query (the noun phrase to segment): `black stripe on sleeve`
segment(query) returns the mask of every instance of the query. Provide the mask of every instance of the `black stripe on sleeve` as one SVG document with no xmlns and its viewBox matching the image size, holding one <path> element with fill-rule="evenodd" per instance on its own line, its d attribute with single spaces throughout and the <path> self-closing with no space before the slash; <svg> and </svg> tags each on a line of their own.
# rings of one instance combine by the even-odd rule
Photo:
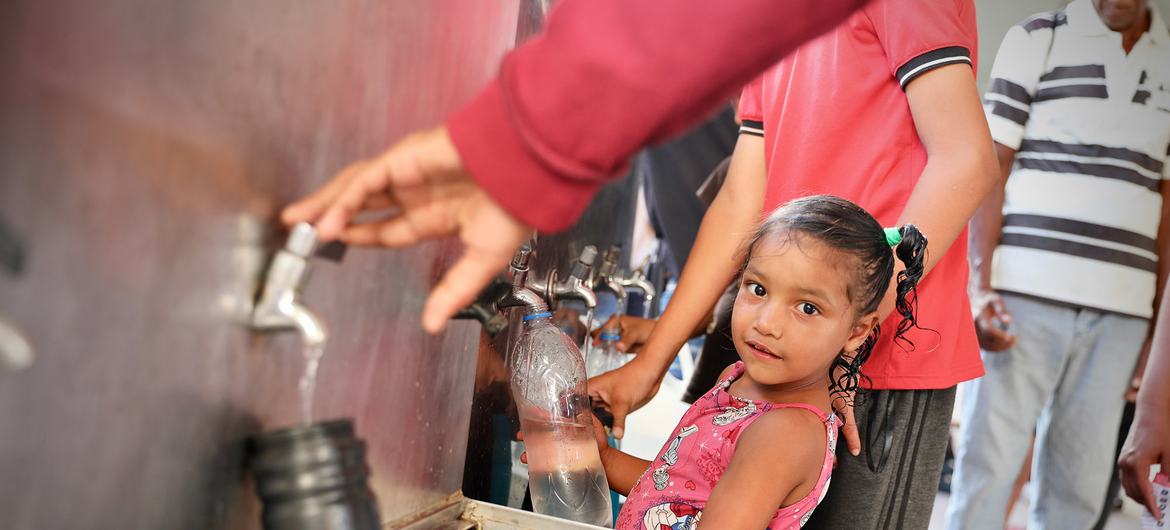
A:
<svg viewBox="0 0 1170 530">
<path fill-rule="evenodd" d="M 1082 144 L 1068 143 L 1046 140 L 1026 139 L 1022 143 L 1018 151 L 1025 152 L 1055 153 L 1100 158 L 1112 158 L 1129 162 L 1159 174 L 1163 170 L 1164 162 L 1139 151 L 1118 147 L 1106 146 L 1094 144 Z"/>
<path fill-rule="evenodd" d="M 1041 15 L 1026 22 L 1021 26 L 1029 33 L 1041 29 L 1052 29 L 1067 24 L 1067 15 L 1064 8 L 1054 13 Z"/>
<path fill-rule="evenodd" d="M 971 64 L 971 55 L 968 48 L 960 46 L 949 46 L 926 52 L 909 60 L 896 70 L 895 75 L 903 89 L 915 78 L 933 69 L 950 64 L 962 63 Z"/>
<path fill-rule="evenodd" d="M 1018 168 L 1050 172 L 1085 175 L 1124 181 L 1141 186 L 1155 193 L 1159 192 L 1160 179 L 1154 179 L 1146 176 L 1134 170 L 1106 164 L 1096 164 L 1062 160 L 1043 159 L 1017 156 L 1016 163 Z"/>
<path fill-rule="evenodd" d="M 1147 90 L 1138 90 L 1135 94 L 1132 100 L 1134 103 L 1145 104 L 1150 97 L 1151 96 L 1151 92 Z"/>
<path fill-rule="evenodd" d="M 1029 113 L 1000 101 L 989 101 L 990 112 L 995 115 L 1009 120 L 1021 126 L 1025 125 L 1029 117 Z"/>
<path fill-rule="evenodd" d="M 1023 86 L 1002 78 L 993 78 L 987 92 L 1001 95 L 1026 105 L 1030 104 L 1032 100 L 1031 96 Z"/>
<path fill-rule="evenodd" d="M 1081 221 L 1048 216 L 1029 214 L 1006 214 L 1003 220 L 1003 227 L 1023 227 L 1047 230 L 1077 235 L 1124 244 L 1156 254 L 1156 243 L 1155 239 L 1128 230 Z"/>
<path fill-rule="evenodd" d="M 1033 101 L 1038 102 L 1067 98 L 1077 97 L 1103 99 L 1108 98 L 1108 93 L 1105 85 L 1093 84 L 1086 84 L 1084 85 L 1070 85 L 1045 88 L 1038 89 Z"/>
<path fill-rule="evenodd" d="M 1000 245 L 1013 246 L 1042 250 L 1081 257 L 1134 268 L 1152 273 L 1157 273 L 1157 261 L 1145 257 L 1123 251 L 1077 242 L 1041 236 L 1026 234 L 1006 233 L 1001 236 Z"/>
<path fill-rule="evenodd" d="M 740 134 L 745 134 L 763 137 L 764 135 L 764 125 L 762 121 L 748 120 L 743 120 L 739 129 Z"/>
<path fill-rule="evenodd" d="M 1060 66 L 1055 67 L 1050 71 L 1040 76 L 1039 80 L 1041 82 L 1061 79 L 1080 78 L 1094 78 L 1105 79 L 1105 69 L 1104 65 L 1094 64 L 1086 64 L 1088 65 Z"/>
</svg>

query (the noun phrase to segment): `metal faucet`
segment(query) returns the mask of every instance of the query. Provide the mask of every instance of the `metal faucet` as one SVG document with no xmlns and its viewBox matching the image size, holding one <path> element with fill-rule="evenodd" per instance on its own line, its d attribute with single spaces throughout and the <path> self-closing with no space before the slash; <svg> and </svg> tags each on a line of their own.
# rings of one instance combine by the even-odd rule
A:
<svg viewBox="0 0 1170 530">
<path fill-rule="evenodd" d="M 621 278 L 617 276 L 617 263 L 620 253 L 620 249 L 614 246 L 610 246 L 602 255 L 602 263 L 598 269 L 598 273 L 594 281 L 594 289 L 606 289 L 613 293 L 619 300 L 624 301 L 627 299 L 627 292 Z M 624 307 L 618 309 L 624 312 Z"/>
<path fill-rule="evenodd" d="M 35 359 L 35 352 L 28 338 L 18 330 L 15 324 L 0 316 L 0 369 L 13 371 L 28 368 Z"/>
<path fill-rule="evenodd" d="M 596 247 L 587 244 L 582 251 L 569 276 L 559 281 L 555 269 L 550 271 L 544 280 L 537 279 L 528 281 L 526 286 L 539 294 L 545 299 L 549 306 L 555 305 L 558 301 L 570 299 L 581 301 L 587 308 L 592 309 L 596 307 L 597 303 L 596 295 L 590 286 L 589 279 L 597 252 Z"/>
<path fill-rule="evenodd" d="M 309 223 L 298 223 L 293 228 L 284 248 L 277 252 L 268 270 L 265 284 L 260 297 L 253 310 L 251 324 L 254 329 L 269 331 L 297 329 L 307 347 L 321 347 L 327 339 L 327 331 L 322 321 L 301 303 L 301 290 L 307 279 L 310 269 L 309 259 L 317 248 L 317 232 Z"/>
<path fill-rule="evenodd" d="M 456 313 L 453 319 L 473 319 L 479 321 L 483 329 L 490 337 L 494 337 L 507 327 L 508 323 L 507 318 L 498 311 L 500 301 L 511 293 L 513 284 L 503 277 L 497 277 L 486 287 L 481 291 L 476 300 Z"/>
<path fill-rule="evenodd" d="M 535 312 L 543 312 L 548 311 L 549 306 L 542 296 L 528 286 L 527 278 L 529 270 L 529 264 L 532 251 L 531 244 L 526 242 L 515 254 L 509 268 L 512 276 L 511 289 L 496 304 L 498 308 L 503 309 L 518 307 L 525 307 Z"/>
<path fill-rule="evenodd" d="M 643 269 L 637 269 L 628 277 L 619 279 L 618 282 L 626 288 L 641 291 L 643 294 L 644 303 L 643 307 L 647 310 L 650 308 L 653 301 L 656 296 L 656 290 L 654 286 L 646 277 Z"/>
</svg>

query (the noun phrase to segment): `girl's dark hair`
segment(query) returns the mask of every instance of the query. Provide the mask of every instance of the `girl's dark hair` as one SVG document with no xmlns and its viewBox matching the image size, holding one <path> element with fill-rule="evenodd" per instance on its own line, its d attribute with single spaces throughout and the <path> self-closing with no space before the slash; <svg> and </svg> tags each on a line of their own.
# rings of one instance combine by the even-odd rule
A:
<svg viewBox="0 0 1170 530">
<path fill-rule="evenodd" d="M 745 266 L 758 244 L 767 237 L 779 235 L 798 235 L 811 237 L 837 251 L 856 257 L 858 267 L 855 281 L 849 284 L 848 294 L 857 308 L 857 315 L 867 314 L 877 309 L 885 295 L 895 268 L 894 255 L 906 266 L 897 276 L 896 311 L 903 317 L 896 329 L 895 340 L 911 348 L 914 344 L 904 336 L 917 322 L 917 285 L 923 275 L 928 240 L 913 224 L 906 224 L 899 228 L 902 241 L 891 250 L 882 226 L 866 210 L 847 200 L 827 195 L 816 195 L 793 200 L 777 209 L 759 226 L 746 248 Z M 860 389 L 864 376 L 860 369 L 870 356 L 880 330 L 876 327 L 852 356 L 842 351 L 830 367 L 830 392 L 838 396 Z"/>
</svg>

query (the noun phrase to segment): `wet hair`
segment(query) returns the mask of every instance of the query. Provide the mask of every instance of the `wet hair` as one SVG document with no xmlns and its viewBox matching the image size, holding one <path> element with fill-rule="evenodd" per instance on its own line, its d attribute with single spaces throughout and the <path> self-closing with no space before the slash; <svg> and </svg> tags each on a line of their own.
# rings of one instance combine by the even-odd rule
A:
<svg viewBox="0 0 1170 530">
<path fill-rule="evenodd" d="M 891 249 L 881 224 L 864 209 L 847 200 L 827 195 L 816 195 L 793 200 L 776 209 L 758 228 L 746 247 L 744 268 L 761 240 L 778 236 L 799 236 L 810 237 L 836 251 L 855 258 L 857 266 L 854 280 L 850 282 L 847 292 L 859 316 L 875 311 L 885 296 L 895 269 L 895 255 L 906 267 L 897 276 L 895 309 L 902 318 L 897 326 L 894 340 L 911 350 L 914 344 L 904 335 L 917 324 L 917 285 L 924 273 L 927 245 L 927 238 L 912 223 L 899 227 L 901 242 Z M 875 326 L 872 332 L 852 355 L 842 350 L 829 368 L 830 391 L 835 397 L 859 390 L 863 379 L 868 379 L 860 370 L 870 355 L 879 335 L 879 327 Z"/>
</svg>

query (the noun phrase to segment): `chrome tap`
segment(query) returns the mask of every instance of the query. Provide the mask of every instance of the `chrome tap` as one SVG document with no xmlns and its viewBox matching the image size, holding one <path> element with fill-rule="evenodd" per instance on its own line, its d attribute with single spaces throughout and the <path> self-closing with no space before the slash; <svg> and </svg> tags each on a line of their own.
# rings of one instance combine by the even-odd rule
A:
<svg viewBox="0 0 1170 530">
<path fill-rule="evenodd" d="M 620 254 L 620 249 L 615 246 L 610 246 L 602 255 L 602 263 L 598 269 L 598 273 L 593 283 L 596 290 L 604 288 L 612 292 L 623 304 L 627 297 L 627 293 L 625 288 L 617 274 L 618 261 Z M 620 306 L 619 311 L 624 313 L 625 308 Z"/>
<path fill-rule="evenodd" d="M 644 303 L 643 307 L 648 311 L 656 295 L 656 290 L 653 284 L 647 279 L 643 270 L 639 268 L 633 272 L 629 277 L 619 279 L 618 282 L 628 290 L 631 289 L 641 291 L 643 295 Z"/>
<path fill-rule="evenodd" d="M 525 307 L 535 311 L 548 311 L 549 306 L 542 296 L 529 287 L 528 276 L 530 259 L 532 251 L 531 244 L 527 242 L 516 253 L 509 267 L 512 275 L 511 289 L 504 297 L 497 302 L 497 308 L 504 309 L 518 307 Z"/>
<path fill-rule="evenodd" d="M 35 359 L 35 352 L 28 338 L 18 330 L 14 323 L 13 323 L 0 316 L 0 369 L 14 371 L 28 368 Z"/>
<path fill-rule="evenodd" d="M 327 336 L 326 328 L 319 318 L 304 306 L 300 299 L 301 290 L 307 279 L 310 269 L 310 258 L 317 247 L 316 230 L 309 223 L 299 223 L 293 227 L 284 249 L 277 252 L 268 269 L 266 281 L 252 313 L 251 324 L 254 329 L 268 331 L 295 329 L 299 331 L 307 347 L 319 347 L 325 343 Z"/>
<path fill-rule="evenodd" d="M 535 279 L 527 281 L 527 287 L 533 290 L 542 296 L 550 307 L 555 305 L 558 301 L 570 299 L 581 301 L 588 309 L 596 308 L 597 301 L 596 296 L 590 285 L 589 280 L 597 253 L 596 247 L 587 244 L 582 251 L 569 276 L 559 281 L 555 269 L 550 271 L 544 280 Z"/>
</svg>

